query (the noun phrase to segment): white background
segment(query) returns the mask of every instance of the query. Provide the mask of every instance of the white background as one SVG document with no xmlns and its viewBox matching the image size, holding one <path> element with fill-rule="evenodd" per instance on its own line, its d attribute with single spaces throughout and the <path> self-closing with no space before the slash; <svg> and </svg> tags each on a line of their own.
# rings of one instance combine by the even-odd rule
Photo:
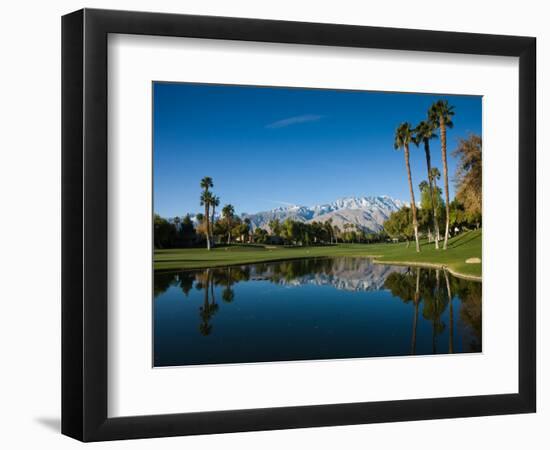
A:
<svg viewBox="0 0 550 450">
<path fill-rule="evenodd" d="M 517 276 L 510 276 L 502 283 L 502 273 L 517 274 L 518 60 L 514 58 L 355 49 L 340 49 L 282 44 L 250 43 L 175 38 L 119 35 L 110 37 L 109 46 L 109 252 L 109 416 L 120 416 L 386 400 L 509 393 L 518 392 L 517 339 L 517 299 L 509 294 L 517 291 Z M 321 361 L 311 361 L 151 369 L 152 339 L 151 219 L 152 127 L 151 80 L 196 81 L 215 83 L 280 85 L 391 91 L 457 93 L 483 96 L 484 187 L 483 298 L 483 354 Z M 507 210 L 508 229 L 501 229 L 502 210 Z M 209 386 L 206 398 L 199 386 Z M 502 239 L 508 239 L 508 246 L 501 245 Z M 408 381 L 401 382 L 405 372 Z"/>
<path fill-rule="evenodd" d="M 550 170 L 550 159 L 543 151 L 543 105 L 549 106 L 550 36 L 542 1 L 498 2 L 463 1 L 444 5 L 437 1 L 411 2 L 319 2 L 294 1 L 260 2 L 256 1 L 146 2 L 137 0 L 103 2 L 91 1 L 86 2 L 15 2 L 4 5 L 0 22 L 2 59 L 0 107 L 2 161 L 0 183 L 4 216 L 1 222 L 2 308 L 0 335 L 2 346 L 2 364 L 0 390 L 2 432 L 0 442 L 7 448 L 72 448 L 81 444 L 59 435 L 60 311 L 60 15 L 84 6 L 299 20 L 494 33 L 534 35 L 538 37 L 538 65 L 539 231 L 548 226 L 548 208 L 543 209 L 543 197 L 548 198 L 549 183 L 542 179 L 543 169 Z M 94 447 L 143 448 L 157 447 L 220 448 L 224 449 L 299 447 L 333 448 L 344 445 L 349 448 L 440 448 L 549 448 L 550 394 L 543 381 L 549 374 L 548 344 L 550 331 L 541 327 L 550 320 L 549 309 L 541 300 L 548 295 L 548 288 L 539 283 L 539 411 L 536 415 L 513 416 L 252 433 L 99 444 Z M 539 254 L 550 251 L 547 238 L 539 233 Z M 539 278 L 548 270 L 548 261 L 539 257 Z"/>
</svg>

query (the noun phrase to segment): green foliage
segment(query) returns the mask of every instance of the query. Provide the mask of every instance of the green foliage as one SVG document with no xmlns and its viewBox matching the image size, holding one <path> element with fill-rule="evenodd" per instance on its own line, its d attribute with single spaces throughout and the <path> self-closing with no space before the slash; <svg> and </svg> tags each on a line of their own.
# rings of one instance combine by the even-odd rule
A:
<svg viewBox="0 0 550 450">
<path fill-rule="evenodd" d="M 454 110 L 454 106 L 450 105 L 447 100 L 439 100 L 433 104 L 432 104 L 428 111 L 428 115 L 429 121 L 433 124 L 434 128 L 440 127 L 441 122 L 448 128 L 452 128 L 453 126 L 452 118 L 455 114 Z"/>
<path fill-rule="evenodd" d="M 178 217 L 170 219 L 166 219 L 157 214 L 155 214 L 153 222 L 154 232 L 154 248 L 175 248 L 190 247 L 195 245 L 200 242 L 200 238 L 198 237 L 193 223 L 189 215 L 187 215 L 182 219 Z"/>
<path fill-rule="evenodd" d="M 391 238 L 409 240 L 414 238 L 414 230 L 412 222 L 412 213 L 409 207 L 404 206 L 399 210 L 391 214 L 384 224 L 384 229 Z"/>
<path fill-rule="evenodd" d="M 482 140 L 480 136 L 471 134 L 467 139 L 460 139 L 457 149 L 453 151 L 453 155 L 460 158 L 456 173 L 456 198 L 463 206 L 469 222 L 481 222 L 482 200 Z"/>
<path fill-rule="evenodd" d="M 409 122 L 402 122 L 398 127 L 395 132 L 394 145 L 394 149 L 398 150 L 414 142 L 414 136 L 412 126 Z"/>
</svg>

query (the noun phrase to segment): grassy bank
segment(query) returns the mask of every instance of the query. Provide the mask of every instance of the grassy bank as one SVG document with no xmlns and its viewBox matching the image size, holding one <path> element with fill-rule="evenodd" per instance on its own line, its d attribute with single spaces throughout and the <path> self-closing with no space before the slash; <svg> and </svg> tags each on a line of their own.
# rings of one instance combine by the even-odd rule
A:
<svg viewBox="0 0 550 450">
<path fill-rule="evenodd" d="M 416 252 L 413 243 L 407 248 L 405 243 L 391 244 L 340 244 L 332 246 L 314 247 L 254 246 L 233 246 L 216 248 L 210 251 L 203 249 L 183 249 L 155 250 L 154 270 L 169 270 L 214 267 L 229 265 L 312 257 L 342 256 L 372 257 L 377 261 L 383 263 L 411 263 L 428 265 L 445 266 L 458 275 L 474 277 L 481 277 L 481 264 L 466 264 L 466 259 L 474 257 L 481 258 L 481 248 L 482 234 L 480 230 L 463 233 L 449 241 L 449 247 L 446 251 L 434 249 L 434 245 L 423 242 L 420 254 Z"/>
</svg>

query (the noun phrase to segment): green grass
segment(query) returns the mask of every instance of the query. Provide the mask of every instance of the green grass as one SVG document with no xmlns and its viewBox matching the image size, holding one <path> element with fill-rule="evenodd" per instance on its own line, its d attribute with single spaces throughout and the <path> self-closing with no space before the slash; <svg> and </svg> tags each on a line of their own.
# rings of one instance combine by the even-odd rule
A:
<svg viewBox="0 0 550 450">
<path fill-rule="evenodd" d="M 155 270 L 167 270 L 215 267 L 230 265 L 311 257 L 342 256 L 371 257 L 380 262 L 430 264 L 445 266 L 455 273 L 466 276 L 481 277 L 481 264 L 465 264 L 466 259 L 473 257 L 481 257 L 481 248 L 482 234 L 481 229 L 464 233 L 450 240 L 447 251 L 435 250 L 434 244 L 429 244 L 425 241 L 421 243 L 421 252 L 417 254 L 413 241 L 408 249 L 405 243 L 391 244 L 341 244 L 330 246 L 308 247 L 298 247 L 239 245 L 215 248 L 210 251 L 203 249 L 183 249 L 155 250 L 154 263 Z"/>
</svg>

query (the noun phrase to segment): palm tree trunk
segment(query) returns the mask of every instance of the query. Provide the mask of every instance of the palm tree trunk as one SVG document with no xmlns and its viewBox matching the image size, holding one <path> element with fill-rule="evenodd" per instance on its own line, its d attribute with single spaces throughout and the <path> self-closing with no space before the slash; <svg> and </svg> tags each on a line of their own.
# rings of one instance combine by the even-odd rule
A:
<svg viewBox="0 0 550 450">
<path fill-rule="evenodd" d="M 214 246 L 214 240 L 213 229 L 214 225 L 215 209 L 215 204 L 213 204 L 212 207 L 212 212 L 210 224 L 210 228 L 209 230 L 211 238 L 211 244 L 213 248 Z"/>
<path fill-rule="evenodd" d="M 440 125 L 441 147 L 442 155 L 443 171 L 444 179 L 445 197 L 446 219 L 446 225 L 444 242 L 443 249 L 446 250 L 448 241 L 450 220 L 449 192 L 448 177 L 447 157 L 446 150 L 446 126 L 443 118 L 441 115 L 440 120 Z"/>
<path fill-rule="evenodd" d="M 434 229 L 435 237 L 435 248 L 439 250 L 439 232 L 437 220 L 437 216 L 434 193 L 432 176 L 431 175 L 431 158 L 429 144 L 429 140 L 424 140 L 426 159 L 427 166 L 429 187 L 431 200 L 432 213 Z"/>
<path fill-rule="evenodd" d="M 416 214 L 416 207 L 413 186 L 411 173 L 409 159 L 409 149 L 408 145 L 405 145 L 404 152 L 405 156 L 405 160 L 407 171 L 409 187 L 411 199 L 411 205 L 413 224 L 414 231 L 415 235 L 416 247 L 416 251 L 420 252 L 418 232 L 418 226 Z"/>
<path fill-rule="evenodd" d="M 207 203 L 205 206 L 206 231 L 207 247 L 208 251 L 209 250 L 211 249 L 210 236 L 210 227 L 209 210 L 209 206 Z"/>
</svg>

